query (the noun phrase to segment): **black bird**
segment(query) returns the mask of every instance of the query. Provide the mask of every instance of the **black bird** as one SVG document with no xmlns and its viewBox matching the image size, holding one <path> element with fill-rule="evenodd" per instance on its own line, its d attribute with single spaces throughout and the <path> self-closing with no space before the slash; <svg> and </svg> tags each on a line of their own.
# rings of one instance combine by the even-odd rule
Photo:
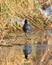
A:
<svg viewBox="0 0 52 65">
<path fill-rule="evenodd" d="M 23 22 L 25 22 L 23 26 L 23 31 L 26 33 L 30 33 L 32 31 L 32 27 L 31 26 L 27 21 L 27 19 L 25 19 L 25 21 Z"/>
<path fill-rule="evenodd" d="M 24 46 L 23 50 L 25 57 L 25 59 L 28 59 L 28 55 L 32 52 L 32 48 L 31 45 L 26 43 Z"/>
</svg>

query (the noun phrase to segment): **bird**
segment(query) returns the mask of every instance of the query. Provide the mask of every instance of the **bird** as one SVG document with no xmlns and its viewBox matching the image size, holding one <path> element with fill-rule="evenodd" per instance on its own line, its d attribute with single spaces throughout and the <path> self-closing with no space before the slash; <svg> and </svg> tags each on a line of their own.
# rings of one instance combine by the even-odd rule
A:
<svg viewBox="0 0 52 65">
<path fill-rule="evenodd" d="M 24 20 L 23 30 L 27 39 L 30 40 L 32 40 L 26 35 L 29 34 L 29 36 L 32 30 L 32 26 L 27 22 L 27 19 Z"/>
<path fill-rule="evenodd" d="M 25 59 L 28 59 L 28 55 L 31 54 L 32 50 L 32 48 L 31 44 L 26 43 L 24 46 L 23 50 L 24 56 L 25 54 Z"/>
<path fill-rule="evenodd" d="M 32 27 L 27 21 L 27 19 L 24 20 L 23 31 L 26 33 L 30 33 L 32 31 Z"/>
</svg>

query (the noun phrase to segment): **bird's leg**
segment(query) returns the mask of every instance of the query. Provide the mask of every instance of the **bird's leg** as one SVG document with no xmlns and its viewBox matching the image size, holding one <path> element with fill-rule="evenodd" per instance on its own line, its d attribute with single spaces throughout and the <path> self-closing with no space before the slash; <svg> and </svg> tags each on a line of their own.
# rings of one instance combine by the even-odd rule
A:
<svg viewBox="0 0 52 65">
<path fill-rule="evenodd" d="M 31 40 L 30 36 L 29 38 L 30 33 L 27 33 L 27 36 L 28 40 Z"/>
<path fill-rule="evenodd" d="M 25 34 L 27 41 L 28 39 L 27 33 L 26 32 Z"/>
<path fill-rule="evenodd" d="M 30 33 L 28 33 L 28 40 L 31 40 L 30 36 L 29 38 Z"/>
</svg>

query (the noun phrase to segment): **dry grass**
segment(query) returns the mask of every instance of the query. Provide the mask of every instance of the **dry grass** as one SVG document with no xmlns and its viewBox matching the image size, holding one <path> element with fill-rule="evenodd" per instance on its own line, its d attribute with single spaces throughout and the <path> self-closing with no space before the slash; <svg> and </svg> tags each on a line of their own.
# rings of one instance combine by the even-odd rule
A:
<svg viewBox="0 0 52 65">
<path fill-rule="evenodd" d="M 50 50 L 52 49 L 49 49 L 49 51 L 47 50 L 46 49 L 44 55 L 42 50 L 41 53 L 39 50 L 40 54 L 40 55 L 36 53 L 37 51 L 36 49 L 32 51 L 33 52 L 29 55 L 29 59 L 27 60 L 25 60 L 24 55 L 22 49 L 20 49 L 22 46 L 23 48 L 23 46 L 26 42 L 31 44 L 34 49 L 34 44 L 35 46 L 36 42 L 41 41 L 42 43 L 45 39 L 45 37 L 46 33 L 44 33 L 48 30 L 44 29 L 44 25 L 46 29 L 47 28 L 48 28 L 52 27 L 52 25 L 49 19 L 44 16 L 46 15 L 41 14 L 41 12 L 37 9 L 40 7 L 39 3 L 34 3 L 38 1 L 37 0 L 33 1 L 35 0 L 25 0 L 27 1 L 23 0 L 0 0 L 1 5 L 0 6 L 1 11 L 0 12 L 1 16 L 0 17 L 1 17 L 0 20 L 0 65 L 52 65 L 52 58 L 51 54 L 52 52 Z M 32 25 L 33 29 L 31 35 L 28 35 L 29 38 L 31 38 L 31 40 L 27 40 L 27 37 L 26 39 L 24 32 L 23 34 L 22 28 L 19 24 L 18 26 L 18 23 L 11 24 L 11 18 L 13 18 L 11 17 L 16 18 L 20 17 L 21 18 L 21 22 L 25 17 Z M 48 44 L 50 44 L 52 39 L 52 37 L 50 38 L 49 36 Z M 7 45 L 11 45 L 12 46 L 5 46 Z M 50 61 L 50 57 L 51 55 L 51 59 Z M 46 24 L 46 25 L 44 24 L 45 22 Z M 17 45 L 12 45 L 14 44 L 15 44 Z M 46 53 L 47 51 L 47 55 Z M 43 53 L 43 57 L 42 55 Z"/>
</svg>

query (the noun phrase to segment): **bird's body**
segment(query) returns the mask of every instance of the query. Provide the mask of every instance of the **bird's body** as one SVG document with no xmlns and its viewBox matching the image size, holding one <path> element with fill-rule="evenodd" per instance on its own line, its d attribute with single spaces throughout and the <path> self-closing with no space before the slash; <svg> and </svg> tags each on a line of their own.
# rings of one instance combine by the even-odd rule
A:
<svg viewBox="0 0 52 65">
<path fill-rule="evenodd" d="M 25 22 L 23 26 L 23 31 L 26 33 L 30 33 L 32 31 L 32 27 L 31 26 L 27 21 L 28 20 L 23 21 Z"/>
</svg>

